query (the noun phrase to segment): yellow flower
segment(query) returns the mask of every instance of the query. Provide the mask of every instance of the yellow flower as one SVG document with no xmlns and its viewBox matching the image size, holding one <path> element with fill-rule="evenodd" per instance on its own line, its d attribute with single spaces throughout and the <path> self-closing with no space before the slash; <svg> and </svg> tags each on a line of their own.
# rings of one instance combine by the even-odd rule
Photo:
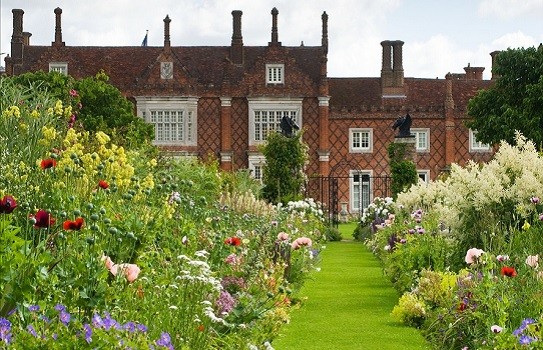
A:
<svg viewBox="0 0 543 350">
<path fill-rule="evenodd" d="M 55 129 L 55 128 L 44 126 L 42 128 L 42 133 L 45 139 L 46 140 L 50 141 L 55 140 L 57 133 Z"/>
<path fill-rule="evenodd" d="M 63 105 L 61 100 L 58 100 L 55 105 L 54 110 L 55 114 L 59 115 L 57 116 L 62 116 L 63 114 Z"/>
<path fill-rule="evenodd" d="M 105 145 L 106 144 L 110 141 L 110 137 L 108 135 L 101 131 L 98 131 L 95 135 L 97 140 L 101 145 Z"/>
<path fill-rule="evenodd" d="M 72 106 L 67 106 L 64 110 L 64 116 L 66 117 L 70 117 L 72 114 Z"/>
<path fill-rule="evenodd" d="M 526 231 L 530 229 L 531 225 L 526 221 L 525 221 L 522 227 L 523 230 Z"/>
<path fill-rule="evenodd" d="M 7 118 L 8 117 L 20 117 L 20 111 L 18 106 L 12 106 L 3 111 L 2 113 L 3 117 Z"/>
<path fill-rule="evenodd" d="M 157 161 L 156 159 L 152 159 L 146 164 L 151 167 L 156 167 L 157 165 Z"/>
<path fill-rule="evenodd" d="M 39 118 L 40 115 L 38 111 L 37 110 L 33 110 L 30 114 L 31 117 L 34 118 Z"/>
</svg>

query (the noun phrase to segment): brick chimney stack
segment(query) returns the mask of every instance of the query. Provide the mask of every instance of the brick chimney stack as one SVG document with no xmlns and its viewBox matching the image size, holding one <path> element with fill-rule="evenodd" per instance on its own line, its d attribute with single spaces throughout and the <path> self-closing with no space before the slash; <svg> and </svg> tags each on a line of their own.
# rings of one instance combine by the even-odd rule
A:
<svg viewBox="0 0 543 350">
<path fill-rule="evenodd" d="M 404 84 L 403 56 L 402 49 L 404 42 L 399 40 L 393 41 L 386 41 L 380 42 L 383 48 L 381 77 L 382 93 L 383 97 L 405 97 Z"/>
<path fill-rule="evenodd" d="M 235 64 L 243 64 L 243 40 L 241 27 L 242 23 L 241 24 L 242 11 L 238 10 L 232 11 L 233 21 L 233 31 L 231 45 L 230 53 L 230 57 L 231 61 Z"/>
<path fill-rule="evenodd" d="M 52 46 L 57 47 L 65 46 L 65 44 L 62 40 L 62 34 L 61 19 L 62 9 L 58 7 L 54 9 L 55 17 L 55 40 L 52 44 Z"/>
<path fill-rule="evenodd" d="M 23 54 L 24 39 L 23 34 L 23 17 L 24 11 L 21 9 L 12 9 L 13 17 L 13 31 L 11 41 L 11 63 L 16 64 L 22 64 Z"/>
<path fill-rule="evenodd" d="M 271 41 L 268 46 L 280 46 L 281 44 L 278 40 L 278 31 L 277 20 L 278 12 L 277 8 L 274 7 L 271 12 L 272 16 L 272 26 Z"/>
<path fill-rule="evenodd" d="M 25 46 L 29 46 L 30 44 L 30 37 L 33 35 L 29 32 L 23 32 L 23 43 Z"/>
<path fill-rule="evenodd" d="M 326 55 L 328 52 L 328 16 L 326 12 L 323 12 L 322 17 L 322 34 L 321 45 L 323 48 Z"/>
<path fill-rule="evenodd" d="M 468 66 L 463 68 L 465 69 L 466 75 L 466 80 L 483 80 L 483 72 L 485 68 L 483 67 L 471 67 L 469 63 L 468 62 Z"/>
<path fill-rule="evenodd" d="M 164 20 L 164 51 L 167 53 L 169 53 L 171 48 L 170 35 L 170 24 L 171 20 L 169 17 L 169 15 L 167 15 Z"/>
</svg>

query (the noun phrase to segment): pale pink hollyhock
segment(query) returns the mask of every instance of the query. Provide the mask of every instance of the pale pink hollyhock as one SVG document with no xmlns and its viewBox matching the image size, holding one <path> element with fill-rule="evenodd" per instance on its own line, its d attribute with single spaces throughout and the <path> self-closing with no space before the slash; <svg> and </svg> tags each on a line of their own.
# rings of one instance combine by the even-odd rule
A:
<svg viewBox="0 0 543 350">
<path fill-rule="evenodd" d="M 533 268 L 537 268 L 538 266 L 538 260 L 539 256 L 537 255 L 531 255 L 527 257 L 525 263 L 531 267 Z"/>
<path fill-rule="evenodd" d="M 300 237 L 291 243 L 291 248 L 295 250 L 296 250 L 304 246 L 310 247 L 312 244 L 312 242 L 310 238 L 304 237 Z"/>
<path fill-rule="evenodd" d="M 289 239 L 289 235 L 287 233 L 283 232 L 279 232 L 278 236 L 277 234 L 277 239 L 281 241 L 285 241 Z"/>
<path fill-rule="evenodd" d="M 503 329 L 503 328 L 497 325 L 493 325 L 492 327 L 491 325 L 491 331 L 494 333 L 501 333 Z"/>
<path fill-rule="evenodd" d="M 477 258 L 479 258 L 484 252 L 483 250 L 476 248 L 472 248 L 468 250 L 466 254 L 465 261 L 468 264 L 473 264 Z"/>
</svg>

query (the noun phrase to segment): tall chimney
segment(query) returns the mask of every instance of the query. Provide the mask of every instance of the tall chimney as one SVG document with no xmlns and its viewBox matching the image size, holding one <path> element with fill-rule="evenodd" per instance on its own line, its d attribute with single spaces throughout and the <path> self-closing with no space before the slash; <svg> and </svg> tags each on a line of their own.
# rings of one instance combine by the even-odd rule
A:
<svg viewBox="0 0 543 350">
<path fill-rule="evenodd" d="M 25 46 L 29 46 L 30 44 L 30 37 L 33 35 L 29 32 L 23 32 L 23 43 Z"/>
<path fill-rule="evenodd" d="M 23 17 L 24 11 L 21 9 L 12 9 L 13 17 L 13 31 L 11 41 L 11 57 L 13 64 L 22 64 L 23 54 L 24 39 L 23 38 Z"/>
<path fill-rule="evenodd" d="M 233 31 L 231 45 L 230 53 L 230 57 L 231 61 L 235 64 L 243 64 L 243 40 L 241 28 L 241 23 L 242 11 L 238 10 L 232 11 L 233 21 Z"/>
<path fill-rule="evenodd" d="M 321 45 L 323 48 L 326 55 L 328 52 L 328 16 L 326 12 L 323 12 L 322 17 L 322 34 Z"/>
<path fill-rule="evenodd" d="M 55 41 L 51 44 L 56 47 L 65 46 L 65 44 L 62 40 L 62 34 L 61 19 L 62 9 L 58 7 L 54 9 L 55 17 Z"/>
<path fill-rule="evenodd" d="M 170 24 L 171 20 L 169 17 L 169 15 L 167 15 L 164 20 L 164 51 L 168 53 L 169 53 L 171 48 L 170 35 Z"/>
<path fill-rule="evenodd" d="M 465 69 L 466 75 L 466 80 L 483 80 L 483 72 L 485 68 L 483 67 L 471 67 L 469 63 L 468 62 L 468 66 L 463 68 Z"/>
<path fill-rule="evenodd" d="M 382 92 L 383 96 L 394 97 L 405 97 L 404 84 L 403 55 L 402 49 L 404 42 L 399 40 L 394 41 L 386 41 L 380 42 L 383 48 L 381 78 Z"/>
<path fill-rule="evenodd" d="M 281 44 L 278 40 L 278 35 L 277 18 L 278 12 L 277 8 L 274 7 L 271 12 L 272 16 L 272 25 L 271 42 L 268 44 L 271 46 L 280 46 Z"/>
</svg>

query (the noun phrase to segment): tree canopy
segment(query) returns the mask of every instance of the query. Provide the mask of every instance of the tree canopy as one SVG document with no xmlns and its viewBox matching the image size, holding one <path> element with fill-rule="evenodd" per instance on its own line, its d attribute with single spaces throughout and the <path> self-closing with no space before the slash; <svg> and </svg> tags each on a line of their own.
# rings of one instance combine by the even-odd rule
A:
<svg viewBox="0 0 543 350">
<path fill-rule="evenodd" d="M 536 47 L 529 48 L 509 49 L 498 54 L 493 68 L 494 72 L 498 77 L 492 87 L 481 91 L 468 102 L 468 114 L 472 119 L 465 124 L 470 128 L 477 131 L 477 140 L 489 144 L 496 144 L 504 140 L 511 144 L 515 144 L 515 132 L 518 131 L 538 145 L 543 145 L 543 46 Z"/>
</svg>

